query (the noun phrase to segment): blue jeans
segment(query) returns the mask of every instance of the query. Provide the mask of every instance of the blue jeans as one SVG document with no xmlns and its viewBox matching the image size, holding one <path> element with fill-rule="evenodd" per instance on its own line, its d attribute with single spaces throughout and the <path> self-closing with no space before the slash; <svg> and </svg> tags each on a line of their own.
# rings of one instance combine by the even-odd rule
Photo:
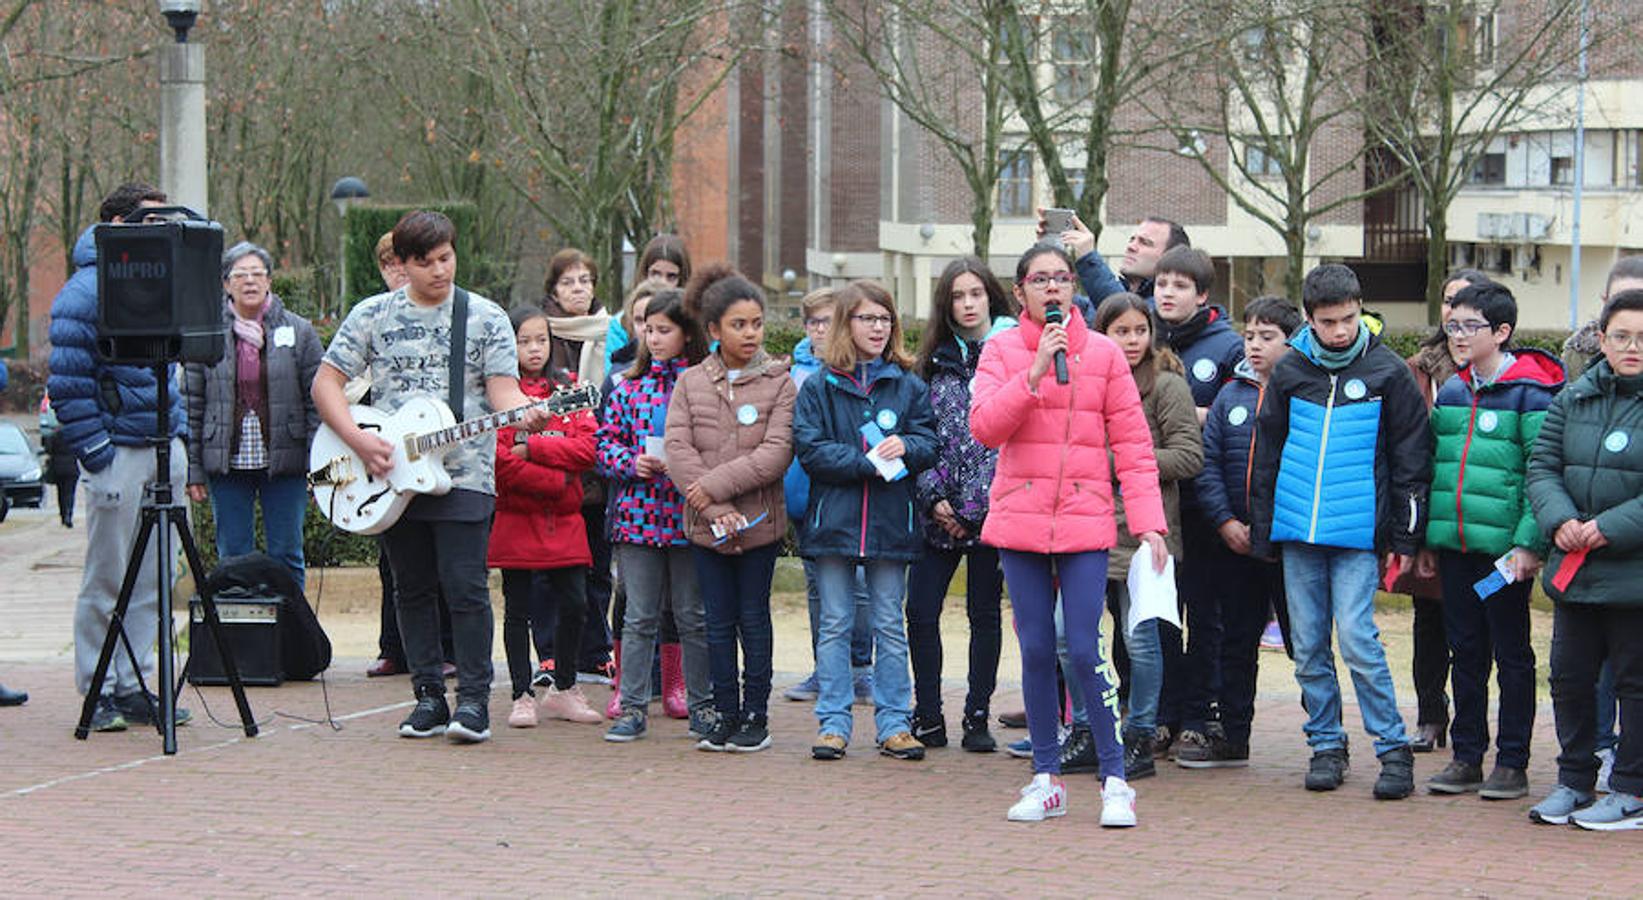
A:
<svg viewBox="0 0 1643 900">
<path fill-rule="evenodd" d="M 1134 632 L 1126 635 L 1129 664 L 1129 708 L 1123 731 L 1151 736 L 1155 729 L 1160 694 L 1164 676 L 1163 654 L 1158 634 L 1158 619 L 1148 619 L 1137 624 Z M 1115 628 L 1121 632 L 1126 625 L 1129 605 L 1127 586 L 1124 581 L 1108 580 L 1106 586 L 1108 594 L 1117 600 Z M 1082 688 L 1078 679 L 1070 678 L 1066 682 L 1075 724 L 1089 726 L 1089 719 Z M 1058 602 L 1056 610 L 1057 652 L 1063 672 L 1072 671 L 1067 648 L 1063 606 Z M 1116 673 L 1107 672 L 1108 682 L 1117 683 Z"/>
<path fill-rule="evenodd" d="M 851 632 L 851 663 L 854 668 L 861 669 L 872 665 L 873 655 L 872 648 L 873 640 L 869 598 L 864 569 L 857 566 L 853 587 L 856 612 Z M 802 563 L 806 581 L 808 610 L 813 654 L 813 658 L 821 631 L 820 626 L 821 599 L 815 569 L 815 559 L 803 558 Z"/>
<path fill-rule="evenodd" d="M 910 731 L 912 693 L 904 615 L 907 563 L 900 561 L 868 560 L 860 566 L 865 570 L 874 643 L 873 690 L 876 741 L 881 742 L 896 734 Z M 816 659 L 819 692 L 815 707 L 820 733 L 850 737 L 853 726 L 851 707 L 854 698 L 849 635 L 856 617 L 854 590 L 857 561 L 842 557 L 820 557 L 815 560 L 815 572 L 821 603 Z"/>
<path fill-rule="evenodd" d="M 1344 748 L 1347 740 L 1341 723 L 1342 695 L 1335 668 L 1331 636 L 1332 620 L 1341 642 L 1341 654 L 1350 671 L 1365 728 L 1373 737 L 1376 756 L 1409 744 L 1396 700 L 1393 683 L 1373 617 L 1373 603 L 1379 572 L 1374 552 L 1286 542 L 1283 546 L 1283 566 L 1298 684 L 1308 716 L 1304 729 L 1313 751 Z"/>
<path fill-rule="evenodd" d="M 715 706 L 722 715 L 734 718 L 748 714 L 766 715 L 771 688 L 773 635 L 770 605 L 772 576 L 779 544 L 773 543 L 738 554 L 724 554 L 701 547 L 693 547 L 699 591 L 705 607 L 707 644 Z M 738 638 L 742 663 L 740 694 L 737 685 Z"/>
<path fill-rule="evenodd" d="M 1616 691 L 1614 670 L 1610 663 L 1606 660 L 1601 668 L 1597 685 L 1597 737 L 1596 746 L 1598 750 L 1613 750 L 1618 746 L 1619 740 L 1617 731 L 1618 697 Z"/>
<path fill-rule="evenodd" d="M 269 476 L 266 470 L 238 471 L 208 476 L 208 487 L 215 527 L 217 552 L 220 559 L 255 552 L 254 519 L 254 504 L 260 499 L 268 555 L 290 567 L 300 587 L 305 584 L 305 564 L 303 552 L 303 523 L 308 501 L 306 481 L 303 475 Z"/>
</svg>

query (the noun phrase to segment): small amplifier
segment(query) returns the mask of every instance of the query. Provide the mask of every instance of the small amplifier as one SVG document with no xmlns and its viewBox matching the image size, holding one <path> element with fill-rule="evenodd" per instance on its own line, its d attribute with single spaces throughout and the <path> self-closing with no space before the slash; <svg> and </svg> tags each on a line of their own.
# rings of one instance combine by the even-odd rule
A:
<svg viewBox="0 0 1643 900">
<path fill-rule="evenodd" d="M 248 686 L 280 686 L 284 680 L 280 642 L 280 618 L 283 601 L 278 598 L 217 598 L 215 602 L 225 638 L 243 683 Z M 221 686 L 229 684 L 211 629 L 205 621 L 204 608 L 199 597 L 190 599 L 190 658 L 188 664 L 188 681 L 194 685 Z"/>
</svg>

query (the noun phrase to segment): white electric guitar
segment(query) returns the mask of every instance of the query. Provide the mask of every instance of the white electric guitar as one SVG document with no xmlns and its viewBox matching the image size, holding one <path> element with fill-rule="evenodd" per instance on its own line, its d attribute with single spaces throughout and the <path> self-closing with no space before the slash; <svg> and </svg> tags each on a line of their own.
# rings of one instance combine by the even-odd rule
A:
<svg viewBox="0 0 1643 900">
<path fill-rule="evenodd" d="M 392 466 L 384 478 L 372 476 L 359 456 L 328 426 L 322 425 L 311 444 L 308 481 L 320 510 L 336 527 L 358 534 L 379 534 L 393 525 L 416 495 L 449 493 L 453 483 L 443 464 L 444 457 L 458 442 L 520 422 L 529 409 L 540 407 L 557 416 L 598 406 L 599 392 L 592 384 L 562 387 L 546 400 L 457 423 L 447 404 L 428 396 L 412 398 L 391 415 L 365 405 L 350 405 L 350 416 L 360 428 L 377 434 L 393 446 Z"/>
</svg>

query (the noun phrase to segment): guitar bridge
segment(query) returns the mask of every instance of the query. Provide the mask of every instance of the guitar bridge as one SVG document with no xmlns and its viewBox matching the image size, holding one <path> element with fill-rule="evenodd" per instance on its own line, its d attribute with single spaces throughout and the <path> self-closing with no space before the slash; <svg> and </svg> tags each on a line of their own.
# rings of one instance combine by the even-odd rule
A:
<svg viewBox="0 0 1643 900">
<path fill-rule="evenodd" d="M 325 486 L 342 486 L 353 482 L 357 478 L 352 469 L 351 460 L 347 457 L 336 457 L 320 468 L 309 472 L 307 476 L 307 482 L 310 487 Z"/>
</svg>

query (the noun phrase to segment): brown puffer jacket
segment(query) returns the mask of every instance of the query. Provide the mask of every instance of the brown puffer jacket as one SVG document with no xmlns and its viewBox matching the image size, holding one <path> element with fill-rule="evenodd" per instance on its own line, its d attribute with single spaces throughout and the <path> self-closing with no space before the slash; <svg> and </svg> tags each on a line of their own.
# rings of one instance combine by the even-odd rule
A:
<svg viewBox="0 0 1643 900">
<path fill-rule="evenodd" d="M 731 554 L 773 543 L 785 536 L 787 524 L 782 479 L 792 458 L 792 423 L 797 391 L 785 365 L 760 352 L 739 374 L 734 384 L 730 384 L 726 367 L 717 352 L 681 374 L 674 389 L 667 416 L 665 444 L 669 475 L 682 493 L 698 482 L 714 502 L 703 513 L 686 508 L 685 527 L 691 543 Z M 717 544 L 710 528 L 713 518 L 734 511 L 757 523 L 728 542 Z"/>
</svg>

